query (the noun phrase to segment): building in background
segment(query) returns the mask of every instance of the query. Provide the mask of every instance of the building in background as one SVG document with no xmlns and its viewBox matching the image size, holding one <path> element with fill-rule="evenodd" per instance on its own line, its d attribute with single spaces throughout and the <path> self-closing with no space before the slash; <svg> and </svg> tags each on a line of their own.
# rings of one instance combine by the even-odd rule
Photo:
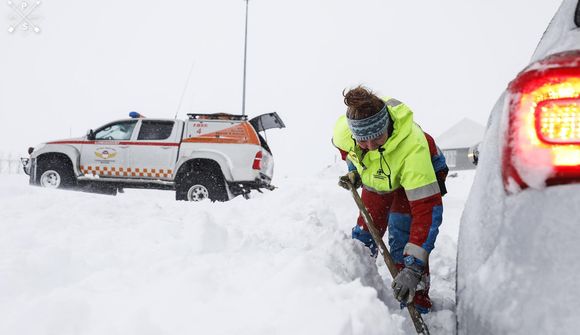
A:
<svg viewBox="0 0 580 335">
<path fill-rule="evenodd" d="M 484 134 L 485 128 L 484 126 L 468 118 L 464 118 L 442 134 L 436 138 L 436 143 L 443 152 L 448 166 L 450 170 L 462 170 L 475 169 L 475 165 L 469 155 L 475 147 L 482 139 Z"/>
</svg>

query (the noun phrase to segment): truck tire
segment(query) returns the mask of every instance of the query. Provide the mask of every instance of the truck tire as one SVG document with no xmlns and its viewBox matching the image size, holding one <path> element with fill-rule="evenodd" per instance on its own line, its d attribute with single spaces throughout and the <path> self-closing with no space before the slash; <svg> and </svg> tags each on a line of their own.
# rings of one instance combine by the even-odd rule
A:
<svg viewBox="0 0 580 335">
<path fill-rule="evenodd" d="M 67 188 L 73 188 L 76 184 L 76 179 L 73 172 L 72 165 L 67 161 L 61 158 L 53 157 L 40 162 L 38 168 L 38 183 L 41 187 L 66 189 Z"/>
<path fill-rule="evenodd" d="M 181 200 L 198 202 L 208 199 L 213 202 L 218 201 L 222 202 L 229 200 L 223 175 L 214 173 L 202 173 L 195 171 L 189 173 L 181 179 L 181 181 L 176 184 L 176 200 Z"/>
</svg>

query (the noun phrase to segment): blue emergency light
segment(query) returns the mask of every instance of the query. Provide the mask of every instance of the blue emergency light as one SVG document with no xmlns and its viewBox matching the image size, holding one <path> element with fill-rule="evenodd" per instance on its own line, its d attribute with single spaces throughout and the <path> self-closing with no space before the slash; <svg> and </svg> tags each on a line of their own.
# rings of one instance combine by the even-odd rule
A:
<svg viewBox="0 0 580 335">
<path fill-rule="evenodd" d="M 144 118 L 144 116 L 139 113 L 135 111 L 131 111 L 129 114 L 130 117 L 133 118 Z"/>
</svg>

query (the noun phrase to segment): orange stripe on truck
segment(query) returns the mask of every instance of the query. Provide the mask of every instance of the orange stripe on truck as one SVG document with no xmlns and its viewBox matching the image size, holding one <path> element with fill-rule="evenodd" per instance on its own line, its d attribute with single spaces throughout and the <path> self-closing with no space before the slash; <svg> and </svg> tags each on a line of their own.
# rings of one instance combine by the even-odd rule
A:
<svg viewBox="0 0 580 335">
<path fill-rule="evenodd" d="M 81 172 L 85 175 L 101 176 L 138 177 L 158 177 L 171 178 L 173 170 L 169 169 L 160 169 L 159 172 L 153 172 L 157 169 L 139 168 L 135 168 L 136 172 L 131 172 L 131 168 L 115 167 L 103 167 L 103 169 L 99 169 L 99 167 L 87 166 L 80 166 Z"/>
<path fill-rule="evenodd" d="M 250 124 L 246 122 L 221 130 L 185 139 L 181 142 L 194 143 L 198 143 L 243 144 L 249 144 L 260 145 L 260 141 L 254 129 Z"/>
</svg>

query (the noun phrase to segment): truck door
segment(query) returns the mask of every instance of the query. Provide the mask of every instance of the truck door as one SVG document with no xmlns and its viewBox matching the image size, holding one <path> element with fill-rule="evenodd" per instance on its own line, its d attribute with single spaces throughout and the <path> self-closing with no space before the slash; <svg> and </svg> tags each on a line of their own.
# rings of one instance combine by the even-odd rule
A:
<svg viewBox="0 0 580 335">
<path fill-rule="evenodd" d="M 80 158 L 81 171 L 86 175 L 97 175 L 103 177 L 123 177 L 127 167 L 128 161 L 128 152 L 129 146 L 127 143 L 131 138 L 138 120 L 126 120 L 124 121 L 119 121 L 108 124 L 98 129 L 94 133 L 94 139 L 87 140 L 81 147 L 81 160 Z"/>
<path fill-rule="evenodd" d="M 130 160 L 129 164 L 132 172 L 130 177 L 144 179 L 155 179 L 170 180 L 173 178 L 174 168 L 176 163 L 180 140 L 181 135 L 180 122 L 164 120 L 152 120 L 142 119 L 138 135 L 135 141 L 131 143 L 129 154 Z"/>
</svg>

